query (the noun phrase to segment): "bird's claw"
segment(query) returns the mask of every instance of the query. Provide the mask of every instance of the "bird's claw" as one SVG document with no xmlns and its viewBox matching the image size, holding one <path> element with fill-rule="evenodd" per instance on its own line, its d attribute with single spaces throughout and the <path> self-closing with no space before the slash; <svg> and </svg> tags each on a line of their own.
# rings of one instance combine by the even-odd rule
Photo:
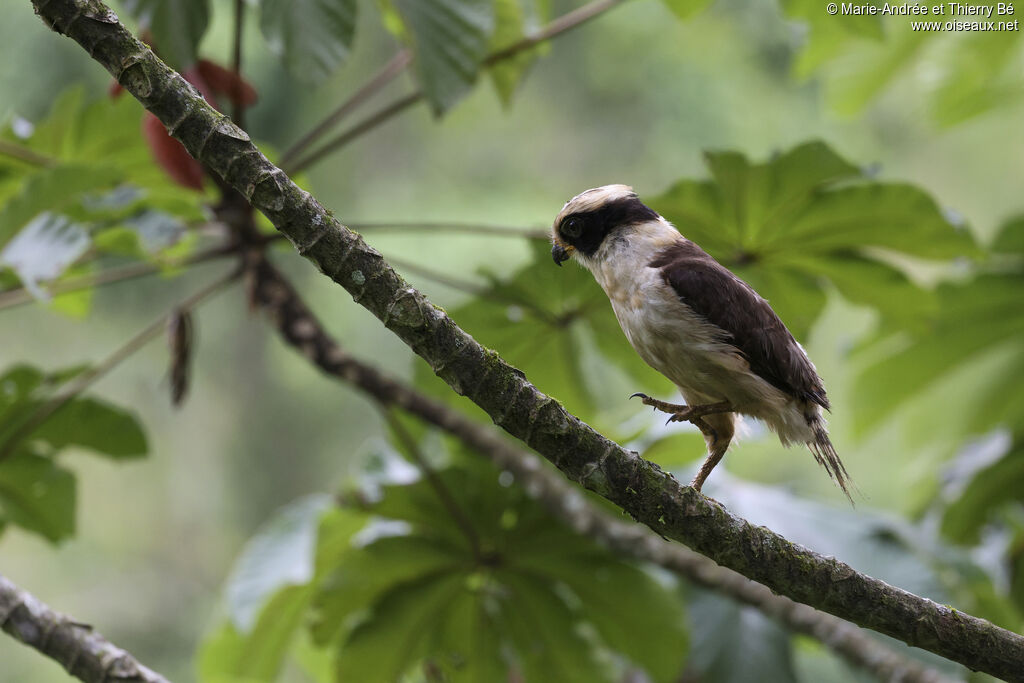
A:
<svg viewBox="0 0 1024 683">
<path fill-rule="evenodd" d="M 629 398 L 630 400 L 638 397 L 642 399 L 647 399 L 650 397 L 645 394 L 641 392 L 637 392 L 632 394 Z"/>
</svg>

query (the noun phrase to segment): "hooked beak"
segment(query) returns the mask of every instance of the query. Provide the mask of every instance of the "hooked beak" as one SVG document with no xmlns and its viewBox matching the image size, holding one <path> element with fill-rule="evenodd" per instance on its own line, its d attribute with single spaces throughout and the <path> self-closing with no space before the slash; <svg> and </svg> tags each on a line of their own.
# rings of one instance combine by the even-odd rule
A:
<svg viewBox="0 0 1024 683">
<path fill-rule="evenodd" d="M 561 266 L 562 263 L 570 258 L 574 247 L 569 246 L 568 248 L 556 241 L 551 250 L 552 257 L 556 265 Z"/>
</svg>

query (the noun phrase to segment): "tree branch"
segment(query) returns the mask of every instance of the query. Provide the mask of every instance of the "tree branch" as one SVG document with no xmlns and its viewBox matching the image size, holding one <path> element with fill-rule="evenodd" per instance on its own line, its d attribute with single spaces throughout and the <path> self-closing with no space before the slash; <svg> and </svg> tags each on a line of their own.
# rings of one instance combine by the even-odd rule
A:
<svg viewBox="0 0 1024 683">
<path fill-rule="evenodd" d="M 70 675 L 88 683 L 106 683 L 112 681 L 128 683 L 169 683 L 164 677 L 150 670 L 125 651 L 117 647 L 91 628 L 54 611 L 30 594 L 0 575 L 0 627 L 16 639 L 60 663 Z"/>
<path fill-rule="evenodd" d="M 465 444 L 513 475 L 526 492 L 543 504 L 550 513 L 582 535 L 586 535 L 623 554 L 661 566 L 697 584 L 757 608 L 795 632 L 814 637 L 857 668 L 865 669 L 883 681 L 900 681 L 904 683 L 949 683 L 953 680 L 893 650 L 850 623 L 788 599 L 675 543 L 668 542 L 644 526 L 620 521 L 588 501 L 574 486 L 542 465 L 536 457 L 497 438 L 493 431 L 443 404 L 390 377 L 345 352 L 327 332 L 287 279 L 263 257 L 252 264 L 254 299 L 286 343 L 302 353 L 325 374 L 356 386 L 384 407 L 398 407 L 462 440 Z M 415 457 L 426 466 L 422 454 Z"/>
<path fill-rule="evenodd" d="M 664 536 L 681 542 L 716 561 L 793 599 L 993 675 L 1012 680 L 1024 680 L 1024 638 L 988 622 L 915 595 L 858 572 L 846 564 L 804 548 L 763 527 L 755 527 L 689 487 L 683 487 L 671 475 L 601 435 L 533 386 L 522 373 L 482 346 L 404 280 L 360 236 L 347 229 L 258 150 L 243 131 L 207 104 L 198 93 L 119 23 L 115 14 L 98 0 L 32 0 L 37 12 L 53 29 L 74 39 L 170 129 L 192 155 L 219 174 L 294 243 L 298 251 L 347 291 L 417 353 L 457 392 L 470 398 L 500 426 L 555 464 L 566 476 L 611 501 Z"/>
</svg>

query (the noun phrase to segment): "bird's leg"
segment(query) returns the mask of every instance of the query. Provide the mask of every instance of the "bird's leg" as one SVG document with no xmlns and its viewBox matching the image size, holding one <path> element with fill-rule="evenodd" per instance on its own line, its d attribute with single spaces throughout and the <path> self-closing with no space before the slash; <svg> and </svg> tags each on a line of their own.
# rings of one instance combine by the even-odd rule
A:
<svg viewBox="0 0 1024 683">
<path fill-rule="evenodd" d="M 654 399 L 642 393 L 634 393 L 630 398 L 639 397 L 645 405 L 651 406 L 657 410 L 670 414 L 668 422 L 674 422 L 689 421 L 699 428 L 707 435 L 706 424 L 702 427 L 703 420 L 699 419 L 710 414 L 733 412 L 732 405 L 728 401 L 692 406 L 674 404 Z"/>
<path fill-rule="evenodd" d="M 705 420 L 703 416 L 733 412 L 733 408 L 728 401 L 692 406 L 673 404 L 653 399 L 639 392 L 630 397 L 640 397 L 643 403 L 670 414 L 668 422 L 689 421 L 701 431 L 708 445 L 708 455 L 689 486 L 700 492 L 703 484 L 714 468 L 723 458 L 733 435 L 731 421 L 724 433 L 720 433 Z"/>
<path fill-rule="evenodd" d="M 690 486 L 700 492 L 703 484 L 714 468 L 723 458 L 727 448 L 727 443 L 726 446 L 721 448 L 713 447 L 709 449 L 709 455 L 702 464 L 700 468 L 690 484 Z"/>
</svg>

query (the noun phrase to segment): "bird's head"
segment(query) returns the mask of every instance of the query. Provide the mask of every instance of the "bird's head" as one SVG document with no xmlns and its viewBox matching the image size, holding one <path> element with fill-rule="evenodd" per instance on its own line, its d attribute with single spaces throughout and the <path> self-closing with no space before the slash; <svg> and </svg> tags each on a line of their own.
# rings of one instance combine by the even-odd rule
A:
<svg viewBox="0 0 1024 683">
<path fill-rule="evenodd" d="M 607 239 L 613 238 L 638 225 L 665 221 L 657 213 L 642 203 L 631 187 L 620 184 L 612 184 L 588 190 L 570 199 L 564 206 L 554 221 L 552 232 L 552 257 L 557 265 L 574 256 L 585 265 L 589 265 Z"/>
</svg>

